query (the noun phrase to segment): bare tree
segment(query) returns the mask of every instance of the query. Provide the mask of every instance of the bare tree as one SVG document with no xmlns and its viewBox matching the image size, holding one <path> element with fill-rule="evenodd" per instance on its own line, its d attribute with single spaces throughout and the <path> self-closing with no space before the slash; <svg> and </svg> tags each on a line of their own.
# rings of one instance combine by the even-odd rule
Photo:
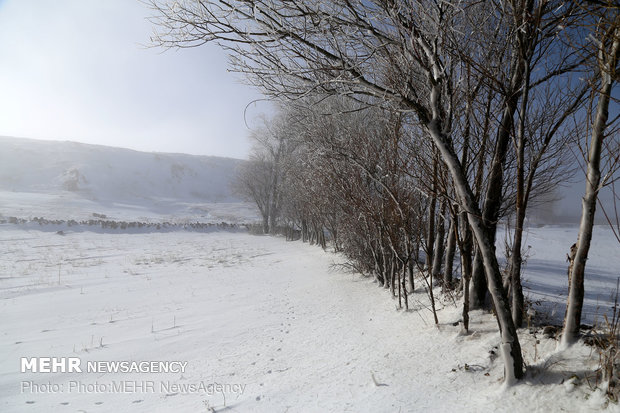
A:
<svg viewBox="0 0 620 413">
<path fill-rule="evenodd" d="M 583 305 L 585 268 L 591 241 L 598 194 L 605 181 L 601 182 L 601 161 L 607 129 L 616 118 L 609 119 L 609 107 L 612 95 L 612 91 L 618 80 L 618 63 L 620 51 L 620 9 L 614 2 L 593 2 L 588 6 L 592 14 L 594 26 L 589 38 L 596 46 L 596 64 L 593 69 L 593 86 L 597 103 L 592 116 L 592 127 L 590 140 L 587 146 L 587 171 L 585 192 L 582 202 L 582 212 L 576 249 L 569 273 L 569 292 L 561 346 L 569 346 L 578 339 Z"/>
<path fill-rule="evenodd" d="M 262 216 L 264 233 L 275 233 L 281 207 L 281 181 L 286 158 L 291 147 L 289 126 L 285 119 L 286 113 L 281 111 L 279 116 L 274 119 L 264 121 L 264 125 L 252 132 L 251 137 L 254 141 L 253 152 L 248 163 L 240 169 L 237 179 L 237 190 L 247 198 L 255 202 Z"/>
<path fill-rule="evenodd" d="M 505 175 L 511 172 L 510 161 L 514 155 L 511 151 L 510 143 L 519 125 L 518 116 L 526 122 L 528 114 L 526 110 L 533 96 L 527 94 L 531 89 L 547 87 L 552 81 L 558 87 L 557 77 L 564 79 L 563 88 L 570 84 L 565 80 L 571 72 L 580 66 L 582 59 L 574 50 L 566 47 L 558 39 L 558 31 L 562 31 L 564 27 L 570 27 L 579 17 L 579 9 L 573 5 L 565 2 L 524 0 L 506 2 L 506 12 L 502 14 L 504 20 L 497 25 L 498 34 L 493 38 L 482 36 L 483 41 L 491 41 L 495 38 L 506 40 L 506 47 L 497 49 L 500 56 L 510 62 L 507 72 L 500 67 L 488 69 L 479 67 L 481 62 L 472 61 L 472 65 L 491 83 L 493 90 L 498 89 L 496 94 L 501 97 L 501 103 L 493 110 L 490 100 L 484 110 L 485 125 L 484 130 L 495 127 L 495 135 L 485 190 L 482 210 L 485 227 L 489 233 L 489 237 L 495 239 L 498 222 L 505 212 L 508 203 L 513 202 L 510 192 L 517 192 Z M 485 301 L 486 289 L 481 257 L 479 252 L 474 259 L 470 299 L 473 307 L 482 307 Z M 481 186 L 482 175 L 478 172 L 476 186 L 482 196 Z M 484 163 L 481 158 L 477 170 L 482 172 Z M 569 89 L 564 93 L 572 98 L 573 91 Z M 523 149 L 515 144 L 515 152 Z M 537 107 L 544 98 L 539 100 L 533 105 Z M 567 36 L 574 36 L 573 32 L 569 30 Z M 486 121 L 491 115 L 491 121 Z M 492 120 L 497 117 L 498 122 Z"/>
<path fill-rule="evenodd" d="M 271 189 L 272 179 L 271 174 L 272 168 L 271 164 L 263 155 L 259 153 L 252 156 L 246 164 L 242 165 L 237 174 L 236 180 L 234 184 L 236 191 L 250 201 L 255 203 L 261 215 L 263 223 L 262 228 L 264 233 L 269 233 L 269 209 L 272 190 Z"/>
</svg>

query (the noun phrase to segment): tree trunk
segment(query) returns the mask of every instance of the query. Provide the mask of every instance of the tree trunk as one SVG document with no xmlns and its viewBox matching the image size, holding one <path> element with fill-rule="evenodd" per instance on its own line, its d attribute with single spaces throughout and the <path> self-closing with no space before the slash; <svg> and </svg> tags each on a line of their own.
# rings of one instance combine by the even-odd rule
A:
<svg viewBox="0 0 620 413">
<path fill-rule="evenodd" d="M 457 194 L 463 207 L 468 213 L 468 220 L 483 260 L 489 290 L 495 306 L 501 339 L 501 348 L 504 361 L 504 373 L 507 383 L 511 383 L 516 379 L 520 379 L 524 376 L 522 355 L 518 336 L 511 315 L 510 309 L 506 295 L 502 285 L 502 281 L 498 263 L 495 255 L 494 240 L 486 230 L 481 218 L 481 214 L 461 165 L 453 149 L 448 137 L 441 132 L 436 120 L 432 120 L 426 124 L 435 145 L 440 152 L 444 161 L 452 176 Z"/>
<path fill-rule="evenodd" d="M 613 74 L 618 63 L 618 55 L 620 47 L 620 28 L 616 27 L 612 32 L 613 38 L 609 52 L 599 49 L 599 62 L 601 66 L 601 84 L 593 127 L 589 150 L 585 194 L 582 201 L 582 213 L 575 256 L 569 278 L 569 290 L 567 308 L 564 323 L 564 330 L 561 342 L 561 347 L 566 347 L 576 342 L 579 336 L 584 294 L 584 277 L 586 261 L 588 256 L 591 241 L 598 193 L 600 181 L 600 165 L 602 146 L 604 138 L 604 133 L 608 123 L 610 97 L 614 81 Z"/>
<path fill-rule="evenodd" d="M 400 267 L 398 267 L 394 274 L 394 279 L 395 281 L 398 285 L 398 293 L 399 309 L 402 309 L 402 289 L 401 287 L 403 283 L 400 282 L 401 278 L 400 277 Z"/>
<path fill-rule="evenodd" d="M 262 218 L 263 218 L 263 223 L 262 225 L 264 234 L 268 234 L 269 232 L 269 218 L 267 214 L 264 214 Z"/>
<path fill-rule="evenodd" d="M 276 228 L 279 204 L 279 194 L 280 162 L 280 158 L 282 150 L 282 141 L 280 141 L 276 153 L 273 154 L 272 179 L 271 184 L 271 189 L 269 197 L 269 220 L 270 232 L 275 235 L 276 232 Z"/>
<path fill-rule="evenodd" d="M 445 221 L 444 221 L 446 205 L 443 201 L 440 214 L 438 218 L 437 228 L 435 241 L 432 270 L 434 280 L 435 279 L 440 280 L 441 268 L 442 263 L 444 256 Z"/>
<path fill-rule="evenodd" d="M 459 238 L 459 233 L 455 232 L 456 237 L 460 252 L 462 272 L 461 276 L 462 280 L 463 297 L 463 310 L 462 314 L 463 318 L 463 328 L 464 332 L 469 332 L 469 322 L 470 296 L 469 291 L 472 274 L 472 239 L 471 230 L 467 222 L 467 212 L 461 212 L 459 223 L 461 227 L 461 235 Z M 459 228 L 456 226 L 455 230 Z"/>
<path fill-rule="evenodd" d="M 524 208 L 517 208 L 517 219 L 513 243 L 511 255 L 510 273 L 512 314 L 514 323 L 517 328 L 522 327 L 523 321 L 524 303 L 524 299 L 521 281 L 521 274 L 522 258 L 521 251 L 523 228 L 525 213 Z"/>
<path fill-rule="evenodd" d="M 525 219 L 527 202 L 525 190 L 525 155 L 526 135 L 525 130 L 526 126 L 525 122 L 527 114 L 530 86 L 530 57 L 527 53 L 523 58 L 524 74 L 524 81 L 516 140 L 517 164 L 516 201 L 516 210 L 515 229 L 508 276 L 510 284 L 512 311 L 513 320 L 517 328 L 521 327 L 523 323 L 524 301 L 521 280 L 521 274 L 522 258 L 521 251 L 523 228 Z M 530 168 L 536 168 L 532 164 Z"/>
<path fill-rule="evenodd" d="M 523 61 L 517 56 L 513 61 L 511 67 L 511 78 L 510 85 L 503 103 L 504 110 L 499 125 L 489 174 L 485 200 L 482 212 L 482 221 L 494 248 L 499 211 L 503 200 L 504 167 L 513 124 L 513 120 L 518 104 L 520 91 L 523 81 L 524 68 Z M 473 308 L 481 308 L 485 301 L 486 289 L 481 284 L 489 281 L 481 277 L 483 261 L 482 257 L 475 256 L 471 289 L 471 304 Z M 531 2 L 528 2 L 528 11 L 531 7 Z"/>
<path fill-rule="evenodd" d="M 426 268 L 429 272 L 432 270 L 435 236 L 435 221 L 437 197 L 436 195 L 437 187 L 438 160 L 436 154 L 433 157 L 433 182 L 432 187 L 431 202 L 429 207 L 428 218 L 427 249 L 426 247 Z"/>
<path fill-rule="evenodd" d="M 277 210 L 275 204 L 270 207 L 269 226 L 269 231 L 272 235 L 277 233 L 276 223 L 277 225 Z"/>
<path fill-rule="evenodd" d="M 476 309 L 484 306 L 487 289 L 486 281 L 482 267 L 480 256 L 469 242 L 469 248 L 470 253 L 474 253 L 473 260 L 470 259 L 471 266 L 467 269 L 471 270 L 470 277 L 467 288 L 463 293 L 468 295 L 468 308 L 472 308 Z M 478 156 L 478 161 L 475 178 L 474 187 L 476 199 L 478 203 L 482 195 L 484 168 L 486 160 L 487 143 L 489 139 L 489 129 L 492 97 L 490 95 L 487 102 L 481 147 Z M 466 215 L 463 215 L 461 220 L 464 226 L 467 222 Z M 468 228 L 463 231 L 468 231 L 471 235 L 471 230 Z M 466 244 L 467 240 L 464 233 L 464 241 Z"/>
<path fill-rule="evenodd" d="M 395 297 L 396 295 L 395 289 L 396 285 L 396 279 L 395 258 L 392 254 L 390 257 L 391 262 L 390 269 L 390 285 L 392 297 Z"/>
<path fill-rule="evenodd" d="M 464 297 L 463 302 L 463 309 L 462 313 L 463 321 L 463 331 L 468 334 L 469 330 L 469 313 L 470 307 L 468 290 L 469 290 L 470 277 L 464 277 L 463 282 Z"/>
<path fill-rule="evenodd" d="M 469 293 L 470 309 L 477 309 L 484 308 L 486 300 L 486 296 L 488 289 L 484 270 L 482 257 L 478 249 L 476 247 L 472 267 L 472 271 L 471 282 L 469 286 Z"/>
<path fill-rule="evenodd" d="M 452 283 L 453 263 L 455 254 L 456 246 L 456 226 L 459 224 L 455 216 L 452 218 L 450 223 L 446 248 L 444 269 L 443 278 L 443 284 L 445 289 L 449 289 L 452 287 Z"/>
<path fill-rule="evenodd" d="M 408 311 L 409 309 L 408 300 L 408 296 L 406 287 L 407 271 L 407 266 L 403 264 L 402 288 L 402 291 L 404 296 L 405 310 Z"/>
<path fill-rule="evenodd" d="M 385 281 L 384 286 L 386 289 L 390 288 L 390 284 L 391 280 L 389 272 L 389 262 L 385 247 L 381 244 L 381 254 L 383 266 L 383 270 L 384 276 Z"/>
<path fill-rule="evenodd" d="M 461 257 L 462 273 L 462 277 L 471 280 L 472 274 L 472 261 L 473 241 L 470 227 L 467 221 L 467 212 L 460 212 L 459 225 L 461 228 L 461 240 L 459 244 L 459 248 Z M 464 290 L 464 293 L 468 293 L 469 288 Z"/>
<path fill-rule="evenodd" d="M 304 217 L 303 219 L 302 217 L 301 222 L 302 242 L 308 242 L 308 237 L 309 239 L 308 232 L 308 226 L 307 221 Z"/>
</svg>

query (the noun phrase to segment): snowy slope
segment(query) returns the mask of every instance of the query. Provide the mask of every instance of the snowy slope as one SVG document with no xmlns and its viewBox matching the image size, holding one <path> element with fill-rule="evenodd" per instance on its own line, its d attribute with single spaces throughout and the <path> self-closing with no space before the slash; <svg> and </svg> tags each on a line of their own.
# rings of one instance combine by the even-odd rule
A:
<svg viewBox="0 0 620 413">
<path fill-rule="evenodd" d="M 206 219 L 210 210 L 218 208 L 212 204 L 238 204 L 242 201 L 230 188 L 238 166 L 244 161 L 228 158 L 158 153 L 148 153 L 118 148 L 69 142 L 62 142 L 0 137 L 0 195 L 3 200 L 0 214 L 25 218 L 40 216 L 50 219 L 83 219 L 95 213 L 109 215 L 119 219 L 135 219 L 149 217 L 162 218 L 179 215 Z M 223 209 L 230 211 L 238 206 L 246 214 L 249 206 L 232 205 Z"/>
<path fill-rule="evenodd" d="M 62 191 L 75 192 L 87 198 L 102 201 L 130 201 L 146 199 L 169 198 L 207 202 L 228 202 L 239 199 L 232 193 L 229 185 L 237 167 L 241 161 L 227 158 L 158 153 L 148 153 L 118 148 L 69 142 L 58 142 L 0 137 L 0 189 L 7 191 L 52 193 Z"/>
</svg>

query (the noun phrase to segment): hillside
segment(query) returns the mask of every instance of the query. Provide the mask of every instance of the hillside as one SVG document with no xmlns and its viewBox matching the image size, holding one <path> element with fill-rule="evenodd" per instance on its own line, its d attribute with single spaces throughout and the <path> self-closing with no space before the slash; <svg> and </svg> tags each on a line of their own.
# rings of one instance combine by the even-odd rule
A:
<svg viewBox="0 0 620 413">
<path fill-rule="evenodd" d="M 233 193 L 231 186 L 237 167 L 244 161 L 228 158 L 162 153 L 147 153 L 126 149 L 69 142 L 47 141 L 6 137 L 0 137 L 0 194 L 3 200 L 0 213 L 6 216 L 60 218 L 84 218 L 95 213 L 115 216 L 119 218 L 161 219 L 170 217 L 190 219 L 215 220 L 222 218 L 211 212 L 220 209 L 229 215 L 236 209 L 244 210 L 241 215 L 252 215 L 250 205 L 242 203 L 241 199 Z"/>
</svg>

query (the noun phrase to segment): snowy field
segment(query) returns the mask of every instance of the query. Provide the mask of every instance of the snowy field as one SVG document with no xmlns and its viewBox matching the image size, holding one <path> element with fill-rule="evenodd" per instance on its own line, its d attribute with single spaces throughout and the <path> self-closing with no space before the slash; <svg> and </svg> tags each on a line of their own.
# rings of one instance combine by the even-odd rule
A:
<svg viewBox="0 0 620 413">
<path fill-rule="evenodd" d="M 497 356 L 498 326 L 490 314 L 472 312 L 471 335 L 459 336 L 460 309 L 449 301 L 440 303 L 439 328 L 434 326 L 422 286 L 411 298 L 413 312 L 396 311 L 396 302 L 370 280 L 334 269 L 340 257 L 315 247 L 278 238 L 227 232 L 195 233 L 106 234 L 67 231 L 64 235 L 36 230 L 25 230 L 9 224 L 0 226 L 0 307 L 3 317 L 0 339 L 0 412 L 211 412 L 360 412 L 599 411 L 605 406 L 603 394 L 588 387 L 586 373 L 596 365 L 598 354 L 582 344 L 567 352 L 555 353 L 555 341 L 525 329 L 520 332 L 525 359 L 530 367 L 527 380 L 509 389 L 502 388 L 502 363 Z M 574 239 L 575 229 L 547 228 L 531 230 L 527 242 L 532 248 L 526 270 L 528 294 L 552 301 L 543 303 L 563 314 L 562 297 L 550 297 L 565 292 L 565 252 Z M 83 361 L 176 361 L 188 363 L 183 373 L 20 373 L 20 356 L 78 357 Z M 587 285 L 588 314 L 608 298 L 620 268 L 617 246 L 606 231 L 599 229 L 589 266 L 594 272 Z M 610 405 L 606 411 L 619 411 L 618 405 Z"/>
<path fill-rule="evenodd" d="M 258 222 L 259 218 L 256 206 L 248 202 L 200 202 L 196 201 L 186 202 L 170 199 L 150 199 L 148 203 L 143 200 L 139 202 L 122 202 L 116 201 L 102 202 L 90 200 L 76 194 L 67 191 L 48 193 L 36 193 L 0 191 L 0 199 L 4 200 L 0 206 L 0 218 L 16 217 L 20 219 L 31 220 L 39 216 L 49 220 L 73 220 L 80 221 L 93 219 L 99 216 L 103 216 L 107 219 L 117 221 L 137 221 L 147 223 L 159 223 L 163 222 L 180 223 L 192 222 L 213 223 L 223 222 L 240 224 Z"/>
<path fill-rule="evenodd" d="M 525 295 L 538 311 L 538 316 L 545 321 L 555 324 L 561 324 L 564 318 L 568 279 L 567 274 L 568 264 L 566 260 L 570 247 L 577 239 L 578 227 L 545 226 L 538 228 L 530 228 L 525 231 L 523 244 L 527 256 L 522 275 Z M 617 281 L 620 276 L 620 244 L 609 227 L 604 225 L 596 225 L 586 267 L 585 291 L 582 323 L 591 324 L 601 322 L 604 314 L 611 315 Z"/>
</svg>

